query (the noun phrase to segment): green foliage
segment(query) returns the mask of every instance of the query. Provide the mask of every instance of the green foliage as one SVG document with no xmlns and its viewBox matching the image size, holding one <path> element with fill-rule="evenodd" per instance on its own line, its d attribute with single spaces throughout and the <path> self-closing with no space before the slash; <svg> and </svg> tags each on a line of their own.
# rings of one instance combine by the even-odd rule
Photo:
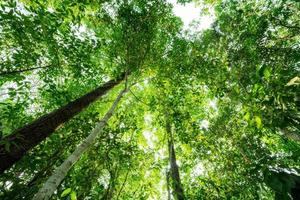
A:
<svg viewBox="0 0 300 200">
<path fill-rule="evenodd" d="M 71 193 L 71 188 L 68 188 L 66 189 L 62 192 L 61 197 L 64 197 Z"/>
<path fill-rule="evenodd" d="M 131 87 L 105 128 L 104 133 L 71 169 L 51 199 L 167 199 L 167 185 L 166 176 L 169 166 L 165 121 L 165 114 L 167 110 L 171 121 L 177 160 L 184 192 L 187 199 L 290 199 L 295 188 L 299 189 L 300 149 L 300 83 L 299 78 L 300 48 L 300 5 L 299 1 L 283 0 L 274 1 L 264 0 L 238 1 L 234 0 L 214 1 L 193 1 L 203 6 L 214 7 L 216 18 L 210 29 L 198 31 L 191 29 L 184 33 L 181 20 L 172 13 L 172 6 L 162 0 L 89 0 L 79 1 L 63 0 L 55 1 L 19 0 L 0 1 L 0 140 L 15 130 L 83 95 L 124 72 L 128 72 L 127 80 L 58 129 L 49 137 L 26 155 L 10 169 L 0 175 L 0 198 L 5 200 L 18 199 L 31 199 L 51 174 L 88 135 L 95 125 L 103 116 L 120 90 L 127 84 Z M 5 142 L 5 150 L 15 149 L 14 143 Z M 177 1 L 184 4 L 192 1 Z"/>
</svg>

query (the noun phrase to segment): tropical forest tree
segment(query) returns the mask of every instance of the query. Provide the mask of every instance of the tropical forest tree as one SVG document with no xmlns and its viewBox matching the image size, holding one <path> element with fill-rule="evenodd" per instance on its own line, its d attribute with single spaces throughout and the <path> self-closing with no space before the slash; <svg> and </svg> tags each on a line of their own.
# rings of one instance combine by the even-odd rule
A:
<svg viewBox="0 0 300 200">
<path fill-rule="evenodd" d="M 39 200 L 54 199 L 69 200 L 99 199 L 103 200 L 168 199 L 182 200 L 193 199 L 256 199 L 295 200 L 300 198 L 300 2 L 291 0 L 201 0 L 80 0 L 0 0 L 0 200 L 29 199 Z M 197 6 L 198 18 L 188 25 L 177 15 L 176 9 L 185 6 Z M 208 15 L 212 21 L 208 28 L 201 27 Z"/>
</svg>

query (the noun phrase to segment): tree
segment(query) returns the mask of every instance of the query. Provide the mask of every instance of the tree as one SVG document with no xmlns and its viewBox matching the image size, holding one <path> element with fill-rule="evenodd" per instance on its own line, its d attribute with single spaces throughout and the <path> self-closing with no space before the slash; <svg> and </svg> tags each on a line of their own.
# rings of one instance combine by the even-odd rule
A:
<svg viewBox="0 0 300 200">
<path fill-rule="evenodd" d="M 50 0 L 46 1 L 10 0 L 0 2 L 0 141 L 3 149 L 16 150 L 15 144 L 4 142 L 17 130 L 85 95 L 126 72 L 125 79 L 128 86 L 132 85 L 100 133 L 86 150 L 79 151 L 81 145 L 105 115 L 124 86 L 116 83 L 107 93 L 71 118 L 28 151 L 21 158 L 0 175 L 0 198 L 5 200 L 18 199 L 30 199 L 51 185 L 51 199 L 206 199 L 298 199 L 300 161 L 299 118 L 299 2 L 288 0 L 252 0 L 246 1 L 224 0 L 177 0 L 184 5 L 199 6 L 199 17 L 187 28 L 181 19 L 173 13 L 172 4 L 162 0 L 104 0 L 88 1 Z M 209 28 L 200 30 L 205 15 L 210 15 L 214 21 Z M 71 164 L 64 168 L 74 152 L 79 152 Z M 54 177 L 59 177 L 54 185 L 48 183 Z M 63 175 L 58 175 L 56 169 L 64 169 Z"/>
<path fill-rule="evenodd" d="M 102 120 L 98 123 L 91 133 L 76 149 L 63 163 L 62 165 L 57 168 L 37 194 L 35 195 L 33 199 L 49 199 L 58 186 L 65 177 L 69 170 L 86 150 L 91 146 L 98 135 L 101 134 L 104 127 L 107 122 L 112 115 L 117 105 L 126 91 L 128 89 L 126 88 L 126 89 L 122 90 L 107 113 L 105 115 Z"/>
<path fill-rule="evenodd" d="M 173 191 L 173 195 L 175 199 L 182 200 L 184 199 L 184 194 L 180 179 L 180 176 L 178 166 L 176 162 L 176 155 L 174 145 L 174 139 L 173 137 L 171 125 L 169 121 L 169 117 L 167 113 L 166 116 L 166 130 L 168 139 L 168 146 L 169 158 L 170 168 L 170 172 L 169 177 L 170 175 Z"/>
<path fill-rule="evenodd" d="M 10 167 L 16 162 L 22 158 L 25 153 L 45 139 L 64 123 L 102 96 L 113 87 L 118 84 L 124 79 L 125 75 L 120 76 L 122 77 L 116 80 L 112 80 L 106 83 L 102 86 L 74 101 L 69 103 L 61 108 L 41 117 L 29 124 L 17 130 L 13 133 L 6 137 L 2 139 L 2 144 L 0 147 L 0 158 L 6 161 L 1 163 L 0 168 L 1 173 Z"/>
</svg>

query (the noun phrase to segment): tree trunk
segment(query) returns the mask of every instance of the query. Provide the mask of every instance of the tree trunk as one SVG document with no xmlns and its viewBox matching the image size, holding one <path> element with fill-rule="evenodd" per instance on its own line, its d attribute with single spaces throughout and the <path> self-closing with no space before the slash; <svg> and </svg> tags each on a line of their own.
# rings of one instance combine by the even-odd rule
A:
<svg viewBox="0 0 300 200">
<path fill-rule="evenodd" d="M 118 84 L 124 79 L 125 75 L 123 74 L 119 79 L 115 80 L 111 80 L 106 83 L 102 86 L 97 88 L 91 92 L 83 96 L 52 112 L 41 117 L 29 124 L 17 130 L 3 139 L 0 148 L 0 173 L 9 168 L 15 163 L 22 158 L 25 153 L 37 145 L 46 138 L 50 135 L 63 124 L 79 113 L 85 108 L 95 101 L 100 97 L 104 95 L 111 89 Z M 5 148 L 5 143 L 9 143 L 11 147 L 10 149 Z"/>
<path fill-rule="evenodd" d="M 55 170 L 51 177 L 47 180 L 43 186 L 34 197 L 33 200 L 46 200 L 50 198 L 61 182 L 64 179 L 68 172 L 71 168 L 77 161 L 80 157 L 93 143 L 95 139 L 102 131 L 107 122 L 112 115 L 117 105 L 121 99 L 123 95 L 127 90 L 128 89 L 125 89 L 120 92 L 118 96 L 109 110 L 105 115 L 100 122 L 98 122 L 96 126 L 92 131 L 90 135 L 83 141 L 67 159 Z"/>
<path fill-rule="evenodd" d="M 170 173 L 172 185 L 173 195 L 176 200 L 184 200 L 184 192 L 181 183 L 179 171 L 178 166 L 176 162 L 176 156 L 174 146 L 174 142 L 171 127 L 171 125 L 168 119 L 168 115 L 166 115 L 166 131 L 168 135 L 168 145 L 169 155 L 170 169 Z"/>
<path fill-rule="evenodd" d="M 127 181 L 128 176 L 130 171 L 130 169 L 128 169 L 126 173 L 125 178 L 118 193 L 116 199 L 117 200 L 118 200 L 121 194 L 121 193 L 123 190 Z"/>
<path fill-rule="evenodd" d="M 117 165 L 114 169 L 109 170 L 110 176 L 109 185 L 104 195 L 101 199 L 102 200 L 111 200 L 113 198 L 116 187 L 116 179 L 118 178 L 119 170 Z"/>
<path fill-rule="evenodd" d="M 55 166 L 55 164 L 59 159 L 63 153 L 64 151 L 63 146 L 58 149 L 49 157 L 47 165 L 40 170 L 30 181 L 30 182 L 27 183 L 26 187 L 29 188 L 38 185 L 47 177 L 51 174 L 51 172 Z"/>
<path fill-rule="evenodd" d="M 167 196 L 168 194 L 167 199 L 170 200 L 171 200 L 170 184 L 169 181 L 170 183 L 169 179 L 170 181 L 170 174 L 168 170 L 166 172 L 166 177 L 167 191 Z"/>
</svg>

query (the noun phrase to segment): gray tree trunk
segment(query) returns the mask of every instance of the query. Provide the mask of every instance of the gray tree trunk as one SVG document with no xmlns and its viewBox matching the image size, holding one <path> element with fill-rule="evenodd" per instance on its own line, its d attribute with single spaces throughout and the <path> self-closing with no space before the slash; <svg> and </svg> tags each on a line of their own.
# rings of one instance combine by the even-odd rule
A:
<svg viewBox="0 0 300 200">
<path fill-rule="evenodd" d="M 102 131 L 110 117 L 112 116 L 114 111 L 116 107 L 123 95 L 127 90 L 128 89 L 125 89 L 120 92 L 118 96 L 109 110 L 105 115 L 100 122 L 98 122 L 96 126 L 92 131 L 90 135 L 83 141 L 67 159 L 59 166 L 44 184 L 43 186 L 33 198 L 33 200 L 48 200 L 52 195 L 57 188 L 65 177 L 71 168 L 77 161 L 80 157 L 93 143 L 95 139 Z"/>
</svg>

